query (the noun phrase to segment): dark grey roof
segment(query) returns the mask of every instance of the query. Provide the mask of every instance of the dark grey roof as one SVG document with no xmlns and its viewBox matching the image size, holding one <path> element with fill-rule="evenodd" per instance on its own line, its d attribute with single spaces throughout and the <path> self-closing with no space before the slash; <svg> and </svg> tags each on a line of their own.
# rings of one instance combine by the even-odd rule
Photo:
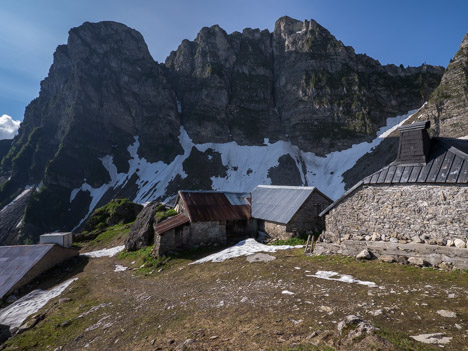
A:
<svg viewBox="0 0 468 351">
<path fill-rule="evenodd" d="M 363 184 L 385 184 L 408 183 L 451 183 L 468 184 L 468 155 L 453 146 L 449 139 L 440 140 L 435 137 L 432 141 L 428 163 L 403 164 L 394 162 L 371 175 L 363 179 Z M 461 143 L 458 139 L 456 143 Z"/>
<path fill-rule="evenodd" d="M 337 200 L 320 214 L 320 217 L 324 215 L 350 195 L 363 184 L 368 185 L 415 184 L 459 184 L 468 185 L 468 140 L 445 138 L 432 138 L 429 156 L 427 163 L 400 163 L 396 161 L 374 173 L 366 177 L 346 192 Z"/>
<path fill-rule="evenodd" d="M 43 244 L 39 245 L 6 246 L 0 246 L 0 299 L 3 298 L 29 271 L 55 246 L 52 244 Z"/>
<path fill-rule="evenodd" d="M 277 186 L 259 185 L 252 191 L 252 218 L 262 219 L 279 223 L 287 224 L 313 192 L 318 190 L 314 187 L 288 186 Z M 327 199 L 329 198 L 320 193 L 322 195 Z"/>
</svg>

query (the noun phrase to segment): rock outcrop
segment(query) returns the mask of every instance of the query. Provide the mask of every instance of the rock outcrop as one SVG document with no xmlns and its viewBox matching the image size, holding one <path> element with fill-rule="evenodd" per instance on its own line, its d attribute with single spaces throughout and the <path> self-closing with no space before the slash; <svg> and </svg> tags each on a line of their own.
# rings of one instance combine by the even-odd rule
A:
<svg viewBox="0 0 468 351">
<path fill-rule="evenodd" d="M 150 245 L 154 243 L 154 231 L 153 226 L 155 219 L 156 210 L 161 204 L 157 202 L 152 202 L 154 203 L 149 204 L 141 211 L 132 227 L 130 231 L 129 236 L 125 243 L 125 249 L 128 251 L 134 251 Z"/>
<path fill-rule="evenodd" d="M 389 65 L 383 66 L 377 61 L 365 55 L 356 54 L 353 48 L 346 46 L 313 20 L 303 22 L 282 16 L 276 23 L 273 33 L 256 29 L 246 29 L 241 33 L 235 32 L 229 35 L 218 26 L 203 28 L 193 43 L 186 40 L 166 60 L 165 66 L 170 70 L 170 81 L 175 88 L 184 126 L 195 142 L 228 142 L 234 140 L 241 144 L 263 144 L 265 137 L 271 141 L 288 140 L 303 150 L 323 154 L 347 148 L 356 143 L 373 139 L 378 128 L 383 125 L 386 118 L 403 114 L 410 110 L 421 106 L 439 82 L 443 68 L 424 65 L 418 68 Z"/>
<path fill-rule="evenodd" d="M 451 60 L 443 76 L 440 84 L 433 92 L 428 102 L 415 117 L 423 121 L 430 120 L 433 127 L 433 135 L 444 137 L 468 137 L 468 31 L 462 42 L 458 51 Z"/>
<path fill-rule="evenodd" d="M 5 206 L 29 185 L 36 185 L 26 204 L 22 223 L 12 236 L 10 232 L 0 232 L 0 244 L 33 241 L 43 232 L 79 230 L 93 210 L 116 197 L 126 197 L 140 203 L 173 196 L 179 188 L 211 189 L 215 179 L 231 177 L 220 153 L 213 151 L 212 143 L 234 142 L 240 145 L 262 145 L 283 139 L 301 150 L 323 155 L 347 148 L 356 143 L 373 139 L 387 117 L 403 114 L 420 106 L 437 86 L 444 69 L 425 65 L 419 67 L 383 66 L 369 56 L 357 54 L 313 20 L 302 22 L 284 16 L 277 21 L 274 31 L 251 29 L 228 34 L 218 26 L 202 29 L 194 41 L 184 40 L 176 51 L 171 53 L 164 64 L 158 64 L 152 58 L 140 33 L 122 24 L 113 22 L 87 23 L 70 30 L 68 43 L 57 48 L 48 77 L 42 82 L 39 96 L 27 107 L 23 123 L 1 164 L 0 208 Z M 293 174 L 295 184 L 303 183 L 303 172 L 313 172 L 285 155 L 277 167 L 271 166 L 271 179 L 259 179 L 284 183 Z M 244 175 L 255 174 L 262 165 L 255 163 Z M 192 143 L 209 145 L 202 150 L 191 147 Z M 156 180 L 163 173 L 167 183 Z"/>
</svg>

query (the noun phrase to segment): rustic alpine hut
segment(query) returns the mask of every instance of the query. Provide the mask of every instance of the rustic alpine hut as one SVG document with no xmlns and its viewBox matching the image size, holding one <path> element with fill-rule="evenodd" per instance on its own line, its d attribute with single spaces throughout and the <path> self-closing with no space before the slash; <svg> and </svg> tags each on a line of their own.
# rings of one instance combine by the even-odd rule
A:
<svg viewBox="0 0 468 351">
<path fill-rule="evenodd" d="M 399 127 L 400 135 L 398 153 L 395 161 L 363 179 L 320 214 L 326 217 L 326 225 L 325 240 L 329 242 L 340 242 L 344 240 L 369 241 L 388 241 L 396 243 L 423 242 L 433 244 L 464 247 L 468 234 L 468 140 L 435 137 L 430 139 L 427 129 L 431 126 L 429 122 L 419 122 Z"/>
<path fill-rule="evenodd" d="M 259 185 L 252 191 L 252 217 L 257 219 L 258 230 L 267 234 L 272 238 L 287 239 L 297 235 L 322 231 L 324 227 L 324 220 L 319 215 L 324 209 L 330 205 L 333 201 L 321 192 L 316 187 Z"/>
<path fill-rule="evenodd" d="M 174 208 L 179 214 L 157 224 L 154 228 L 155 236 L 155 246 L 153 254 L 160 255 L 191 247 L 210 244 L 218 244 L 223 245 L 241 240 L 256 234 L 256 221 L 251 219 L 250 210 L 250 193 L 245 193 L 206 191 L 179 191 Z"/>
</svg>

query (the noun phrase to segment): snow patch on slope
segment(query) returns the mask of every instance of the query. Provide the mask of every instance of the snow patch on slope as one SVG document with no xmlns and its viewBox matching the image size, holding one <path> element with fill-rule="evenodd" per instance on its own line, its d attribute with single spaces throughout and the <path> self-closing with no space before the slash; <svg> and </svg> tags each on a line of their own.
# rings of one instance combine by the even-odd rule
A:
<svg viewBox="0 0 468 351">
<path fill-rule="evenodd" d="M 223 262 L 228 259 L 238 257 L 244 256 L 248 256 L 254 254 L 258 252 L 275 252 L 280 250 L 284 250 L 304 247 L 301 245 L 293 246 L 287 245 L 283 245 L 271 246 L 260 243 L 253 239 L 247 239 L 242 241 L 231 247 L 219 252 L 208 256 L 191 263 L 189 264 L 196 264 L 208 262 Z"/>
<path fill-rule="evenodd" d="M 73 282 L 79 278 L 74 278 L 66 281 L 49 290 L 36 289 L 31 292 L 0 311 L 0 324 L 9 325 L 11 331 L 19 327 L 27 317 L 35 313 L 40 309 L 47 304 L 48 301 L 58 296 Z"/>
<path fill-rule="evenodd" d="M 111 248 L 107 249 L 103 249 L 85 253 L 81 254 L 81 256 L 92 257 L 90 258 L 108 257 L 112 257 L 124 250 L 125 246 L 121 245 L 122 246 L 118 246 Z"/>
<path fill-rule="evenodd" d="M 81 190 L 89 193 L 92 199 L 87 214 L 74 229 L 78 228 L 93 211 L 106 192 L 124 187 L 134 175 L 137 175 L 137 182 L 138 189 L 133 201 L 139 203 L 143 203 L 167 197 L 166 190 L 171 181 L 178 175 L 184 180 L 187 176 L 183 168 L 183 163 L 189 156 L 193 147 L 202 152 L 210 150 L 219 153 L 223 164 L 227 169 L 226 177 L 212 177 L 212 190 L 250 192 L 259 184 L 270 185 L 272 180 L 267 176 L 270 169 L 279 165 L 280 156 L 289 155 L 294 160 L 302 180 L 303 185 L 314 186 L 318 188 L 332 199 L 336 199 L 344 193 L 343 173 L 354 166 L 357 161 L 364 155 L 380 144 L 384 138 L 392 132 L 417 110 L 414 110 L 405 115 L 388 118 L 385 126 L 379 129 L 376 139 L 371 142 L 365 142 L 353 145 L 350 149 L 333 152 L 324 157 L 318 156 L 311 152 L 304 152 L 288 141 L 279 141 L 272 143 L 266 138 L 263 145 L 239 145 L 235 142 L 194 144 L 182 125 L 180 129 L 179 141 L 183 149 L 183 154 L 176 156 L 172 162 L 168 164 L 161 161 L 153 163 L 139 157 L 138 152 L 140 144 L 138 136 L 134 136 L 135 142 L 127 148 L 131 156 L 129 162 L 129 173 L 118 173 L 111 154 L 99 159 L 110 175 L 111 181 L 95 189 L 85 181 L 79 188 L 73 189 L 70 196 L 70 204 Z M 305 165 L 306 172 L 302 171 Z"/>
<path fill-rule="evenodd" d="M 340 274 L 332 271 L 317 271 L 316 274 L 312 275 L 305 275 L 308 277 L 313 277 L 321 279 L 336 281 L 352 284 L 350 283 L 356 283 L 360 285 L 365 285 L 371 287 L 377 287 L 377 284 L 373 282 L 369 281 L 364 281 L 353 278 L 351 275 L 344 274 Z"/>
<path fill-rule="evenodd" d="M 9 207 L 22 198 L 32 191 L 34 186 L 28 185 L 27 185 L 23 191 L 10 202 L 10 203 L 3 207 L 1 211 L 0 212 L 3 212 Z"/>
</svg>

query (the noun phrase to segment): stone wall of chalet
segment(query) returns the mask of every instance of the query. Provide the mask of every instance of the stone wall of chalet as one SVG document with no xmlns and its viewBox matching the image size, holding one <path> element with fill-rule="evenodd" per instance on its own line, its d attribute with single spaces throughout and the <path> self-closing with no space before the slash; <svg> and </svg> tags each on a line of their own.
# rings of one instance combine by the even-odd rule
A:
<svg viewBox="0 0 468 351">
<path fill-rule="evenodd" d="M 298 234 L 304 234 L 310 232 L 321 232 L 324 228 L 325 223 L 323 217 L 319 217 L 320 213 L 331 204 L 331 201 L 325 198 L 318 193 L 314 192 L 310 197 L 301 207 L 286 226 L 286 231 L 291 233 L 296 230 Z"/>
<path fill-rule="evenodd" d="M 278 223 L 268 221 L 264 221 L 264 226 L 263 231 L 267 234 L 272 238 L 283 240 L 284 240 L 288 239 L 292 237 L 292 233 L 286 231 L 286 225 Z"/>
<path fill-rule="evenodd" d="M 363 186 L 334 208 L 326 216 L 326 224 L 325 241 L 336 242 L 340 240 L 353 240 L 384 241 L 396 243 L 404 243 L 413 242 L 453 246 L 456 239 L 462 240 L 466 243 L 468 235 L 468 186 L 452 185 L 420 185 Z"/>
</svg>

